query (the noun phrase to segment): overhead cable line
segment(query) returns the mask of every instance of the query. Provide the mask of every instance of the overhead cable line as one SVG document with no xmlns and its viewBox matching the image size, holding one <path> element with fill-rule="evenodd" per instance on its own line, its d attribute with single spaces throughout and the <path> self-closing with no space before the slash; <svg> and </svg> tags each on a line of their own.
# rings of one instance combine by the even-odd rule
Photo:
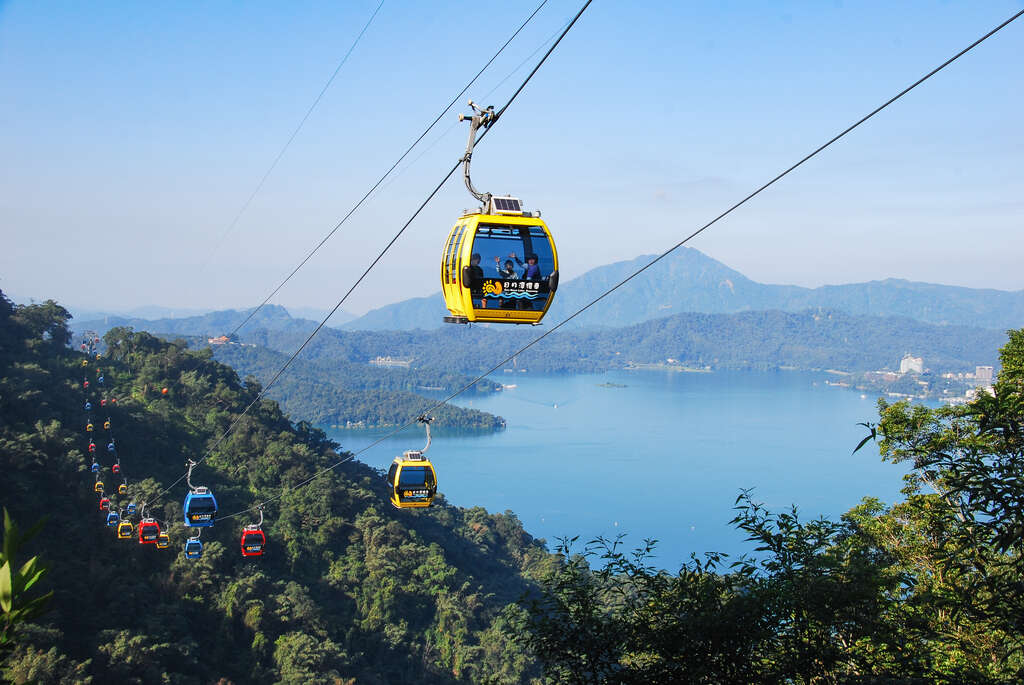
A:
<svg viewBox="0 0 1024 685">
<path fill-rule="evenodd" d="M 568 21 L 554 32 L 481 98 L 480 101 L 487 101 L 500 87 L 517 73 L 554 39 L 566 27 Z M 427 153 L 431 150 L 453 130 L 462 123 L 457 121 L 451 123 L 448 128 L 430 143 L 402 169 L 390 176 L 387 182 L 382 184 L 378 189 L 378 195 L 393 183 L 400 175 L 413 166 Z"/>
<path fill-rule="evenodd" d="M 252 192 L 234 217 L 225 231 L 220 235 L 202 267 L 206 266 L 212 256 L 231 232 L 250 205 L 282 158 L 289 147 L 301 130 L 309 117 L 317 106 L 336 77 L 349 58 L 383 5 L 385 0 L 381 0 L 372 14 L 336 68 L 304 115 L 295 129 L 280 150 Z"/>
<path fill-rule="evenodd" d="M 437 116 L 393 164 L 327 234 L 300 262 L 288 275 L 283 281 L 274 288 L 257 307 L 250 311 L 244 320 L 236 326 L 230 335 L 234 335 L 251 320 L 316 253 L 347 221 L 394 170 L 399 165 L 472 85 L 544 6 L 548 0 L 543 0 L 519 27 L 463 88 L 442 110 Z"/>
<path fill-rule="evenodd" d="M 430 201 L 450 178 L 462 163 L 461 158 L 447 173 L 405 223 L 349 289 L 300 346 L 287 360 L 268 383 L 261 389 L 257 396 L 233 421 L 201 458 L 195 461 L 196 465 L 204 462 L 231 432 L 234 428 L 256 403 L 260 401 L 284 372 L 319 332 L 376 265 L 385 255 Z M 505 112 L 576 22 L 593 0 L 586 0 L 583 6 L 563 31 L 556 42 L 549 49 L 504 106 L 498 111 L 489 127 L 477 137 L 474 146 L 479 144 L 497 121 L 500 114 Z M 157 501 L 172 488 L 186 478 L 187 474 L 183 474 L 174 482 L 162 490 L 153 502 Z"/>
<path fill-rule="evenodd" d="M 994 28 L 845 129 L 706 223 L 579 309 L 544 333 L 536 337 L 466 384 L 462 387 L 418 414 L 418 416 L 427 415 L 447 403 L 502 367 L 518 355 L 529 349 L 659 262 L 669 255 L 805 163 L 945 68 L 981 43 L 1024 14 L 1022 9 Z M 286 493 L 302 487 L 319 477 L 352 460 L 416 423 L 418 418 L 407 422 L 360 450 L 347 456 L 280 494 L 262 501 L 258 506 L 281 499 Z M 251 508 L 220 517 L 218 521 L 235 517 L 253 511 L 256 507 Z"/>
</svg>

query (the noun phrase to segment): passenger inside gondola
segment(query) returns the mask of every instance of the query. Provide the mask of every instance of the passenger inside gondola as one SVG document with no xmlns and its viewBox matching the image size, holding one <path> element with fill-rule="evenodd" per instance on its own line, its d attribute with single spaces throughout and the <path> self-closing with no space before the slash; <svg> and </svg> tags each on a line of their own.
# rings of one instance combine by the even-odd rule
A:
<svg viewBox="0 0 1024 685">
<path fill-rule="evenodd" d="M 473 253 L 471 257 L 471 263 L 468 269 L 468 283 L 474 303 L 474 307 L 478 301 L 480 308 L 486 308 L 486 302 L 483 295 L 482 289 L 484 277 L 483 269 L 480 265 L 481 257 L 479 253 Z"/>
<path fill-rule="evenodd" d="M 514 258 L 517 264 L 524 269 L 522 280 L 538 281 L 542 279 L 538 258 L 535 253 L 530 253 L 526 255 L 526 261 L 525 265 L 514 253 L 509 256 Z"/>
<path fill-rule="evenodd" d="M 500 263 L 500 259 L 498 256 L 494 256 L 495 266 L 499 279 L 517 279 L 518 277 L 514 268 L 514 264 L 511 259 L 505 260 L 503 267 Z"/>
<path fill-rule="evenodd" d="M 521 226 L 494 224 L 480 224 L 476 229 L 473 246 L 477 253 L 492 254 L 495 270 L 486 277 L 481 288 L 488 301 L 484 304 L 477 305 L 477 294 L 473 295 L 474 307 L 492 309 L 544 310 L 550 293 L 545 275 L 554 270 L 554 256 L 550 241 L 540 226 Z"/>
</svg>

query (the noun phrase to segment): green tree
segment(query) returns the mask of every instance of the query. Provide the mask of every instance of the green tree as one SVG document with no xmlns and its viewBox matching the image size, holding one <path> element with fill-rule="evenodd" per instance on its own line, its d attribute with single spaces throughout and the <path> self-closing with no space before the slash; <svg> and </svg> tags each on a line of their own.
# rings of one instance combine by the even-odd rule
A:
<svg viewBox="0 0 1024 685">
<path fill-rule="evenodd" d="M 4 536 L 0 556 L 0 609 L 3 623 L 0 627 L 0 649 L 9 650 L 16 638 L 15 634 L 19 625 L 37 618 L 46 612 L 53 594 L 52 590 L 40 596 L 31 596 L 32 591 L 47 573 L 49 569 L 40 561 L 38 556 L 34 556 L 19 566 L 16 560 L 23 545 L 35 536 L 43 526 L 45 521 L 39 521 L 23 533 L 11 518 L 5 507 L 3 513 Z"/>
<path fill-rule="evenodd" d="M 979 680 L 1019 680 L 1024 674 L 1024 531 L 1024 330 L 1013 330 L 1000 352 L 1002 367 L 992 393 L 980 392 L 975 400 L 962 406 L 936 408 L 880 402 L 879 447 L 884 459 L 911 466 L 904 491 L 908 498 L 878 520 L 878 537 L 918 580 L 913 596 L 923 606 L 919 614 L 939 641 L 946 643 L 947 667 L 950 675 Z"/>
</svg>

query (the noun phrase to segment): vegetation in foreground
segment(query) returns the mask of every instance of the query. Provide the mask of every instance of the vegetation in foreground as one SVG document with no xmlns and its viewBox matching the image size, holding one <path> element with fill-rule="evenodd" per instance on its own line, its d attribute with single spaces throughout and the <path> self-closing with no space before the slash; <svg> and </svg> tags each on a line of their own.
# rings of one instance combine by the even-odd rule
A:
<svg viewBox="0 0 1024 685">
<path fill-rule="evenodd" d="M 541 660 L 548 680 L 569 683 L 1018 683 L 1024 678 L 1024 436 L 1024 330 L 1016 330 L 1001 351 L 1002 369 L 993 395 L 983 394 L 966 406 L 937 408 L 880 402 L 880 420 L 862 445 L 876 437 L 883 458 L 912 468 L 905 478 L 905 500 L 889 507 L 869 498 L 838 520 L 801 520 L 796 509 L 772 514 L 745 493 L 738 498 L 733 524 L 748 534 L 754 554 L 730 562 L 723 554 L 690 559 L 677 573 L 662 572 L 647 564 L 653 542 L 627 555 L 616 541 L 596 540 L 576 553 L 569 540 L 561 543 L 561 565 L 543 580 L 540 594 L 525 603 L 526 613 L 517 613 L 517 639 Z"/>
</svg>

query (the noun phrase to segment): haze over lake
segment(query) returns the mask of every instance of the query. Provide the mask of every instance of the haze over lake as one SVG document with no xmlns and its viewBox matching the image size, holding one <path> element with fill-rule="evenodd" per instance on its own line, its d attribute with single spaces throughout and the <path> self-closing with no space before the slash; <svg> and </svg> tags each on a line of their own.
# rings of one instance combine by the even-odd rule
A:
<svg viewBox="0 0 1024 685">
<path fill-rule="evenodd" d="M 645 536 L 659 540 L 656 564 L 673 570 L 692 552 L 718 551 L 736 554 L 753 549 L 728 523 L 740 488 L 754 488 L 755 497 L 777 512 L 796 503 L 804 518 L 840 515 L 869 494 L 891 503 L 899 497 L 902 469 L 881 462 L 871 445 L 851 457 L 851 451 L 866 432 L 857 422 L 876 420 L 875 397 L 824 385 L 830 376 L 820 373 L 620 371 L 607 374 L 553 377 L 506 373 L 494 379 L 517 387 L 459 404 L 501 415 L 508 421 L 507 430 L 489 435 L 436 436 L 428 454 L 438 471 L 439 489 L 452 504 L 465 507 L 482 506 L 491 511 L 513 510 L 530 533 L 553 544 L 558 536 L 580 536 L 580 541 L 627 532 L 627 547 L 639 546 Z M 422 448 L 425 434 L 419 428 L 391 438 L 358 457 L 362 462 L 384 469 L 402 450 Z M 361 450 L 388 431 L 328 431 L 347 450 Z"/>
</svg>

